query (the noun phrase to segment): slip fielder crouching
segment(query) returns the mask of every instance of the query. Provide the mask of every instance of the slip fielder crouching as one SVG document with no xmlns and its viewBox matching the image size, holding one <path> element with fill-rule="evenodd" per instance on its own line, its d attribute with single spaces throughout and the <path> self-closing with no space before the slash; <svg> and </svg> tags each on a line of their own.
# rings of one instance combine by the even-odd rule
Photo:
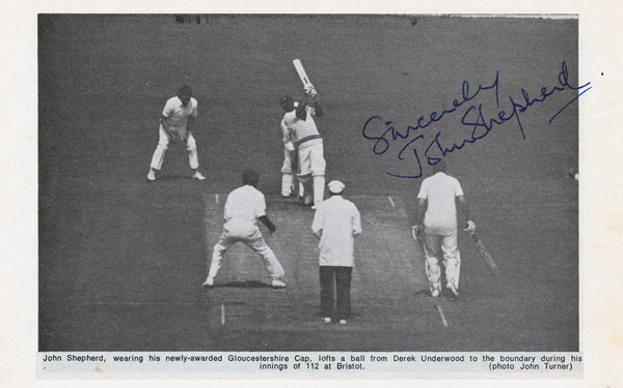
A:
<svg viewBox="0 0 623 388">
<path fill-rule="evenodd" d="M 176 96 L 169 98 L 164 106 L 160 120 L 159 133 L 159 140 L 156 148 L 154 151 L 147 176 L 147 181 L 155 181 L 157 176 L 157 172 L 161 170 L 169 143 L 173 142 L 179 144 L 185 145 L 188 153 L 189 163 L 192 173 L 192 178 L 201 181 L 205 179 L 199 170 L 199 163 L 197 147 L 195 139 L 189 128 L 189 122 L 197 116 L 198 112 L 198 104 L 196 99 L 192 97 L 192 90 L 188 85 L 184 85 L 179 88 Z"/>
</svg>

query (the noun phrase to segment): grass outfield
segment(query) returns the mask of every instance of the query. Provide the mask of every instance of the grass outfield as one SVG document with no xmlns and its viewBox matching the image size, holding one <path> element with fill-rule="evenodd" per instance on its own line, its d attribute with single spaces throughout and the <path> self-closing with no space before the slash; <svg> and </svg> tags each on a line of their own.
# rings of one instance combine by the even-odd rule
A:
<svg viewBox="0 0 623 388">
<path fill-rule="evenodd" d="M 508 122 L 483 140 L 449 156 L 450 173 L 460 180 L 484 242 L 497 260 L 504 280 L 496 285 L 468 240 L 462 235 L 461 299 L 455 303 L 428 298 L 420 253 L 409 234 L 413 216 L 413 205 L 420 181 L 391 178 L 383 171 L 408 170 L 411 166 L 388 156 L 373 156 L 370 143 L 361 137 L 361 127 L 368 117 L 378 113 L 402 126 L 451 102 L 459 93 L 462 80 L 486 83 L 499 70 L 504 94 L 516 94 L 523 87 L 534 91 L 555 81 L 562 59 L 577 70 L 577 22 L 505 19 L 418 18 L 414 25 L 412 17 L 209 17 L 206 25 L 176 24 L 172 16 L 39 16 L 39 146 L 40 173 L 39 350 L 472 350 L 578 350 L 578 186 L 564 174 L 577 168 L 577 106 L 572 105 L 549 126 L 548 120 L 570 97 L 559 95 L 521 116 L 528 138 L 522 141 L 516 123 Z M 300 83 L 290 61 L 300 56 L 324 99 L 326 116 L 317 121 L 324 132 L 328 180 L 337 178 L 346 182 L 349 197 L 362 211 L 364 233 L 356 243 L 357 264 L 353 277 L 353 318 L 346 327 L 321 325 L 318 313 L 317 251 L 310 230 L 312 212 L 278 196 L 281 159 L 278 98 L 285 93 L 299 93 Z M 220 231 L 224 195 L 239 185 L 242 168 L 257 168 L 278 233 L 267 239 L 286 269 L 287 290 L 271 290 L 260 259 L 240 245 L 229 251 L 214 289 L 201 289 L 208 257 Z M 184 81 L 193 87 L 200 111 L 195 130 L 205 182 L 191 181 L 184 151 L 171 146 L 160 180 L 151 184 L 144 179 L 157 138 L 157 120 L 166 98 Z M 455 118 L 442 123 L 450 134 L 456 134 Z M 449 324 L 446 329 L 433 303 L 439 303 Z"/>
</svg>

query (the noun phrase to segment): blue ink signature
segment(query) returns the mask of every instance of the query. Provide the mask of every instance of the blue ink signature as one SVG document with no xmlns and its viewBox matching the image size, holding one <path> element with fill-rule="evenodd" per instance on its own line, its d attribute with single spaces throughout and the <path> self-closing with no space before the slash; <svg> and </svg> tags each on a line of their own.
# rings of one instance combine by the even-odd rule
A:
<svg viewBox="0 0 623 388">
<path fill-rule="evenodd" d="M 521 98 L 516 100 L 512 95 L 508 96 L 509 109 L 500 109 L 500 71 L 496 72 L 495 77 L 491 83 L 487 85 L 479 84 L 477 88 L 470 90 L 470 85 L 468 81 L 463 81 L 461 87 L 461 95 L 453 100 L 450 108 L 444 108 L 440 111 L 421 116 L 416 120 L 416 124 L 407 126 L 402 131 L 394 126 L 392 121 L 386 121 L 379 115 L 370 116 L 362 127 L 362 134 L 365 139 L 373 141 L 372 151 L 378 156 L 385 154 L 390 148 L 393 142 L 400 140 L 408 140 L 400 149 L 396 155 L 398 160 L 405 160 L 405 152 L 412 151 L 418 171 L 413 175 L 408 175 L 386 172 L 390 176 L 409 179 L 417 179 L 423 176 L 423 170 L 417 143 L 426 136 L 421 132 L 431 125 L 454 113 L 463 106 L 467 107 L 460 119 L 460 124 L 472 128 L 471 134 L 460 142 L 445 147 L 440 140 L 442 132 L 438 131 L 428 143 L 424 150 L 424 156 L 428 165 L 434 165 L 449 154 L 485 138 L 496 125 L 500 126 L 508 121 L 513 120 L 517 122 L 522 138 L 526 139 L 524 128 L 519 116 L 535 104 L 543 104 L 551 95 L 568 90 L 578 92 L 572 99 L 552 115 L 549 120 L 550 125 L 561 113 L 581 96 L 592 89 L 591 82 L 576 86 L 569 83 L 569 75 L 567 65 L 564 60 L 557 78 L 559 83 L 548 89 L 544 86 L 540 88 L 540 93 L 535 97 L 531 97 L 527 90 L 520 88 Z M 477 98 L 481 93 L 490 90 L 494 91 L 497 113 L 492 117 L 487 117 L 483 111 L 483 103 L 469 105 L 467 103 Z M 433 156 L 436 151 L 438 156 Z"/>
</svg>

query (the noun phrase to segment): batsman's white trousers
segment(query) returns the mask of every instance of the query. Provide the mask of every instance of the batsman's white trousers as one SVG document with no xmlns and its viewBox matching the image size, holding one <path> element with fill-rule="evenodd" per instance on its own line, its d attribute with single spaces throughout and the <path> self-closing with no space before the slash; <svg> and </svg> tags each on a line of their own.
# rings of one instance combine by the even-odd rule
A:
<svg viewBox="0 0 623 388">
<path fill-rule="evenodd" d="M 325 176 L 326 164 L 323 153 L 323 145 L 321 139 L 315 139 L 300 145 L 298 150 L 299 170 L 299 175 Z M 313 143 L 308 146 L 306 145 L 309 143 Z"/>
<path fill-rule="evenodd" d="M 322 202 L 324 197 L 326 164 L 323 153 L 323 145 L 321 139 L 314 139 L 299 146 L 298 152 L 299 168 L 300 172 L 297 176 L 302 184 L 305 192 L 305 203 L 309 203 L 313 192 L 313 203 L 317 205 Z"/>
<path fill-rule="evenodd" d="M 439 265 L 439 257 L 443 256 L 446 278 L 448 284 L 452 283 L 458 291 L 459 285 L 461 259 L 457 244 L 457 234 L 446 236 L 425 233 L 424 240 L 429 255 L 426 259 L 428 268 L 427 275 L 432 286 L 437 287 L 440 282 L 441 271 Z"/>
<path fill-rule="evenodd" d="M 281 168 L 282 178 L 282 183 L 281 194 L 284 196 L 290 196 L 294 189 L 294 173 L 293 166 L 294 160 L 297 156 L 297 152 L 288 150 L 289 149 L 284 148 L 284 160 Z M 302 184 L 299 184 L 299 196 L 303 196 L 303 188 Z"/>
<path fill-rule="evenodd" d="M 214 247 L 208 276 L 214 278 L 220 269 L 224 254 L 231 246 L 238 242 L 242 242 L 263 258 L 265 268 L 272 279 L 280 279 L 285 275 L 285 271 L 272 250 L 266 243 L 257 225 L 250 221 L 237 219 L 230 219 L 224 226 L 219 241 Z"/>
<path fill-rule="evenodd" d="M 160 124 L 159 133 L 159 141 L 153 155 L 150 167 L 155 170 L 161 170 L 165 155 L 169 142 L 169 138 L 164 128 Z M 189 163 L 191 169 L 196 170 L 199 166 L 198 155 L 196 142 L 192 134 L 189 132 L 186 144 L 186 149 L 188 153 Z"/>
</svg>

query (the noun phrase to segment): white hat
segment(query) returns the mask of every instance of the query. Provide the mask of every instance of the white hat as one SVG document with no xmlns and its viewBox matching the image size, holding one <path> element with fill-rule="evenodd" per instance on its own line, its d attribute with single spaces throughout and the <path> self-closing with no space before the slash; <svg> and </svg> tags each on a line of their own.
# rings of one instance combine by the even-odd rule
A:
<svg viewBox="0 0 623 388">
<path fill-rule="evenodd" d="M 341 181 L 337 180 L 332 181 L 327 184 L 329 191 L 334 194 L 339 194 L 344 190 L 345 186 Z"/>
</svg>

